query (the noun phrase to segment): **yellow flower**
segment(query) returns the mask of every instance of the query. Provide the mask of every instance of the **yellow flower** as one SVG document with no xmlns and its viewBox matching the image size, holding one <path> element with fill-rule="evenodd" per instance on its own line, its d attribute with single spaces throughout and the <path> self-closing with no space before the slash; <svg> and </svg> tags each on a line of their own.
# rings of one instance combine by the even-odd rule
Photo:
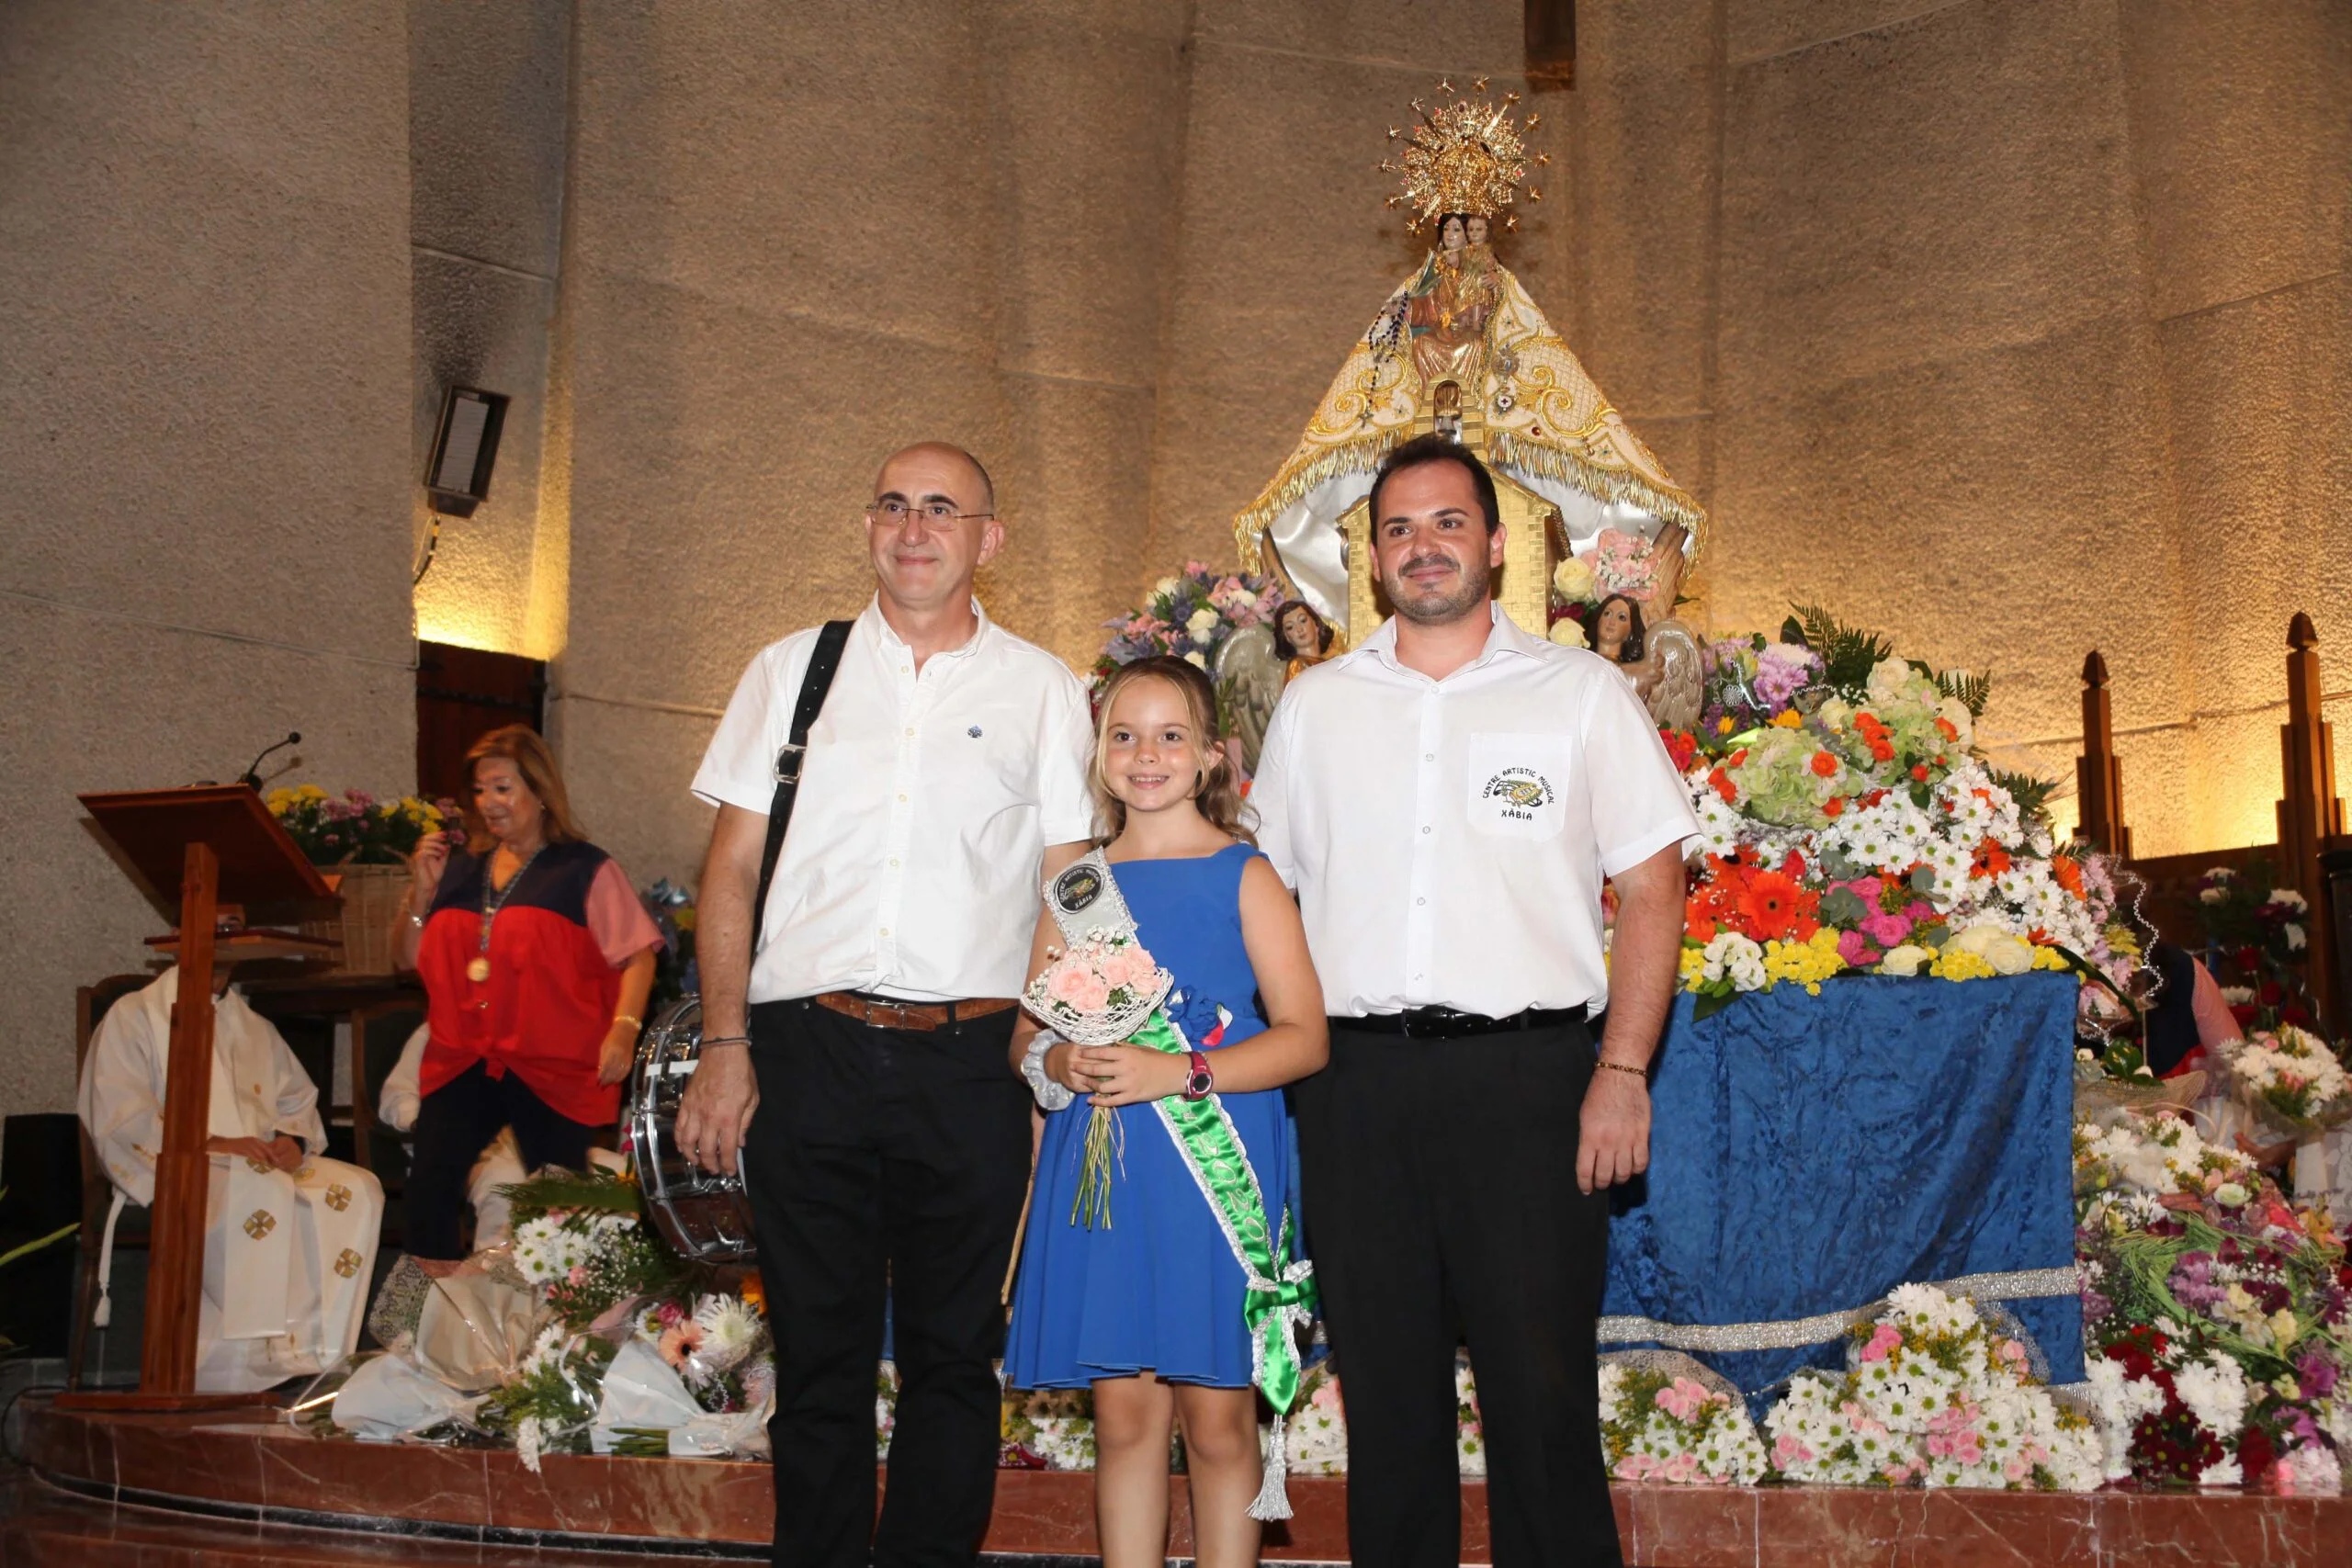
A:
<svg viewBox="0 0 2352 1568">
<path fill-rule="evenodd" d="M 266 808 L 275 816 L 282 816 L 292 807 L 295 801 L 294 791 L 282 787 L 271 791 L 266 798 Z"/>
<path fill-rule="evenodd" d="M 294 798 L 299 803 L 324 803 L 329 797 L 327 792 L 322 787 L 315 784 L 303 784 L 294 791 Z"/>
<path fill-rule="evenodd" d="M 1848 967 L 1838 948 L 1837 932 L 1825 927 L 1805 942 L 1775 939 L 1765 945 L 1765 964 L 1769 986 L 1783 981 L 1803 985 L 1810 995 L 1820 995 L 1820 982 Z"/>
<path fill-rule="evenodd" d="M 1929 967 L 1929 973 L 1947 979 L 1955 981 L 1996 976 L 1997 973 L 1993 964 L 1981 955 L 1948 943 Z"/>
<path fill-rule="evenodd" d="M 1727 715 L 1719 718 L 1716 725 L 1717 733 L 1724 735 L 1728 735 L 1732 733 L 1735 728 L 1735 723 L 1731 716 Z"/>
<path fill-rule="evenodd" d="M 2054 947 L 2043 945 L 2035 947 L 2032 966 L 2038 970 L 2064 971 L 2069 967 L 2067 961 Z"/>
<path fill-rule="evenodd" d="M 1702 983 L 1706 961 L 1702 948 L 1687 941 L 1680 951 L 1679 961 L 1679 980 L 1684 989 L 1696 991 Z"/>
<path fill-rule="evenodd" d="M 1793 707 L 1782 711 L 1769 721 L 1771 726 L 1787 728 L 1793 728 L 1801 727 L 1804 717 Z"/>
</svg>

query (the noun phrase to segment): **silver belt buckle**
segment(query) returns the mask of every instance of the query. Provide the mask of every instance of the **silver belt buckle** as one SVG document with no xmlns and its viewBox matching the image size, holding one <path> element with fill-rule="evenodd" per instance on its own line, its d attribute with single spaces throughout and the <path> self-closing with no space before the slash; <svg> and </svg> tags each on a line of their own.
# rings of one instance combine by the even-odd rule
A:
<svg viewBox="0 0 2352 1568">
<path fill-rule="evenodd" d="M 777 751 L 774 773 L 775 782 L 796 784 L 799 781 L 802 763 L 806 750 L 805 746 L 787 743 Z"/>
</svg>

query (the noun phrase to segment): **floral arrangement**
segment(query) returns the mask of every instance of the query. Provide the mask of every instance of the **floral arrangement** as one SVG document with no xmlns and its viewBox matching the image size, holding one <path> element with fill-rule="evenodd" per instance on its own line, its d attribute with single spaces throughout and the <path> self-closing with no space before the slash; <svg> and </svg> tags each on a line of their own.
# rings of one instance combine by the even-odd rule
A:
<svg viewBox="0 0 2352 1568">
<path fill-rule="evenodd" d="M 621 1304 L 676 1290 L 687 1270 L 643 1214 L 640 1190 L 629 1179 L 599 1169 L 582 1175 L 554 1171 L 503 1189 L 514 1222 L 513 1261 L 525 1279 L 542 1289 L 550 1310 L 571 1331 L 583 1332 Z"/>
<path fill-rule="evenodd" d="M 1475 1376 L 1465 1351 L 1457 1351 L 1454 1381 L 1456 1402 L 1456 1443 L 1459 1474 L 1482 1477 L 1487 1472 L 1482 1423 L 1477 1405 Z"/>
<path fill-rule="evenodd" d="M 699 1295 L 690 1306 L 674 1300 L 662 1302 L 638 1315 L 637 1331 L 714 1414 L 757 1406 L 774 1387 L 773 1343 L 762 1311 L 741 1296 L 712 1292 Z"/>
<path fill-rule="evenodd" d="M 1096 1459 L 1093 1411 L 1089 1391 L 1005 1391 L 1000 1455 L 1000 1468 L 1070 1471 L 1093 1469 Z"/>
<path fill-rule="evenodd" d="M 337 798 L 315 784 L 273 789 L 264 799 L 267 808 L 311 862 L 322 865 L 402 863 L 424 838 L 447 829 L 458 815 L 457 804 L 449 800 L 429 801 L 410 795 L 382 801 L 354 788 Z"/>
<path fill-rule="evenodd" d="M 1288 1472 L 1295 1475 L 1344 1475 L 1347 1466 L 1346 1429 L 1338 1381 L 1327 1359 L 1308 1370 L 1303 1382 L 1301 1395 L 1295 1403 L 1285 1424 L 1285 1450 Z"/>
<path fill-rule="evenodd" d="M 1202 562 L 1191 561 L 1180 574 L 1159 579 L 1136 612 L 1104 623 L 1112 637 L 1091 672 L 1097 688 L 1118 667 L 1147 656 L 1164 655 L 1183 659 L 1204 670 L 1226 639 L 1240 628 L 1273 622 L 1283 602 L 1279 585 L 1270 578 L 1244 573 L 1217 573 Z"/>
<path fill-rule="evenodd" d="M 2086 1418 L 2062 1405 L 2030 1374 L 2025 1347 L 1990 1326 L 1970 1303 L 1919 1284 L 1894 1291 L 1878 1322 L 1857 1329 L 1844 1378 L 1800 1372 L 1786 1396 L 1765 1416 L 1773 1469 L 1790 1480 L 1849 1484 L 2089 1491 L 2099 1484 L 2098 1439 Z"/>
<path fill-rule="evenodd" d="M 2179 1117 L 2143 1111 L 2076 1129 L 2077 1250 L 2082 1259 L 2088 1382 L 2104 1436 L 2103 1473 L 2153 1486 L 2252 1484 L 2280 1492 L 2333 1494 L 2340 1487 L 2340 1456 L 2352 1442 L 2352 1389 L 2342 1382 L 2347 1361 L 2346 1299 L 2352 1281 L 2341 1242 L 2319 1214 L 2291 1207 L 2245 1155 L 2211 1145 Z"/>
<path fill-rule="evenodd" d="M 1705 1484 L 1752 1484 L 1764 1476 L 1770 1465 L 1763 1444 L 1742 1402 L 1734 1394 L 1672 1369 L 1646 1364 L 1650 1358 L 1603 1359 L 1599 1370 L 1601 1435 L 1608 1472 L 1621 1480 Z"/>
<path fill-rule="evenodd" d="M 537 1473 L 543 1453 L 586 1453 L 591 1446 L 590 1431 L 599 1410 L 603 1380 L 617 1347 L 597 1337 L 569 1332 L 560 1322 L 544 1328 L 516 1371 L 485 1399 L 472 1417 L 481 1431 L 493 1439 L 512 1442 L 526 1468 Z"/>
<path fill-rule="evenodd" d="M 2199 884 L 2197 914 L 2210 945 L 2235 956 L 2250 970 L 2260 957 L 2275 963 L 2301 963 L 2308 952 L 2308 902 L 2297 889 L 2274 886 L 2273 869 L 2266 860 L 2251 860 L 2244 874 L 2225 865 L 2206 871 Z"/>
<path fill-rule="evenodd" d="M 1133 935 L 1099 931 L 1062 950 L 1049 951 L 1049 962 L 1031 982 L 1023 998 L 1026 1010 L 1066 1039 L 1080 1044 L 1111 1043 L 1128 1039 L 1151 1018 L 1174 981 Z M 1110 1169 L 1118 1154 L 1119 1121 L 1114 1109 L 1098 1105 L 1091 1111 L 1071 1221 L 1108 1226 Z"/>
<path fill-rule="evenodd" d="M 2222 987 L 2241 1028 L 2253 1029 L 2286 1024 L 2315 1031 L 2315 1010 L 2306 989 L 2309 908 L 2304 896 L 2296 889 L 2278 886 L 2271 863 L 2255 857 L 2241 873 L 2224 865 L 2211 868 L 2200 878 L 2195 909 L 2205 940 L 2204 961 Z"/>
<path fill-rule="evenodd" d="M 2094 1016 L 2121 1016 L 2115 996 L 2138 963 L 2140 945 L 2120 912 L 2111 868 L 2101 856 L 2073 852 L 2054 840 L 2045 809 L 2049 785 L 1993 768 L 1975 749 L 1974 728 L 1990 688 L 1984 676 L 1944 673 L 1896 658 L 1885 639 L 1842 626 L 1819 611 L 1803 610 L 1778 637 L 1717 641 L 1705 651 L 1706 697 L 1700 731 L 1666 735 L 1699 820 L 1705 852 L 1692 869 L 1680 978 L 1705 1011 L 1789 981 L 1816 992 L 1821 980 L 1849 971 L 1962 980 L 2051 969 L 2084 974 Z"/>
<path fill-rule="evenodd" d="M 1658 552 L 1655 542 L 1640 535 L 1612 528 L 1602 530 L 1586 554 L 1564 558 L 1555 569 L 1551 585 L 1549 621 L 1551 640 L 1568 646 L 1590 646 L 1592 623 L 1601 602 L 1619 593 L 1639 604 L 1645 618 L 1659 618 L 1669 613 L 1671 606 L 1657 606 Z"/>
<path fill-rule="evenodd" d="M 2328 1043 L 2312 1032 L 2283 1022 L 2271 1030 L 2258 1030 L 2216 1048 L 2238 1097 L 2265 1118 L 2298 1134 L 2313 1135 L 2352 1116 L 2352 1078 Z"/>
</svg>

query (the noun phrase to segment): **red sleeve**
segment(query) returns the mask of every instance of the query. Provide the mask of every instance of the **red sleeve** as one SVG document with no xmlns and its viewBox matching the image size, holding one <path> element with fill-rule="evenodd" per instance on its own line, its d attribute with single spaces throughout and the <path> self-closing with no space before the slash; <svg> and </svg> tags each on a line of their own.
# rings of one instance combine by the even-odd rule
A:
<svg viewBox="0 0 2352 1568">
<path fill-rule="evenodd" d="M 663 939 L 616 861 L 607 858 L 596 874 L 586 898 L 586 923 L 606 962 L 617 969 L 639 953 L 662 945 Z"/>
</svg>

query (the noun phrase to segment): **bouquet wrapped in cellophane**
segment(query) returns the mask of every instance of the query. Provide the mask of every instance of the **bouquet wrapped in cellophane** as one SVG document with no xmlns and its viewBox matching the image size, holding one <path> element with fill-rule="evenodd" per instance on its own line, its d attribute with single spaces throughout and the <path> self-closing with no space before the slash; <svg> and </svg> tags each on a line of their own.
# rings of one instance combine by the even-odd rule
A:
<svg viewBox="0 0 2352 1568">
<path fill-rule="evenodd" d="M 1065 950 L 1049 950 L 1049 962 L 1023 993 L 1024 1009 L 1067 1041 L 1079 1045 L 1111 1044 L 1129 1040 L 1155 1020 L 1174 979 L 1132 935 L 1100 929 L 1073 942 Z M 1121 1134 L 1115 1110 L 1094 1106 L 1085 1140 L 1085 1157 L 1071 1220 L 1109 1227 L 1109 1184 L 1112 1164 L 1119 1157 Z"/>
</svg>

